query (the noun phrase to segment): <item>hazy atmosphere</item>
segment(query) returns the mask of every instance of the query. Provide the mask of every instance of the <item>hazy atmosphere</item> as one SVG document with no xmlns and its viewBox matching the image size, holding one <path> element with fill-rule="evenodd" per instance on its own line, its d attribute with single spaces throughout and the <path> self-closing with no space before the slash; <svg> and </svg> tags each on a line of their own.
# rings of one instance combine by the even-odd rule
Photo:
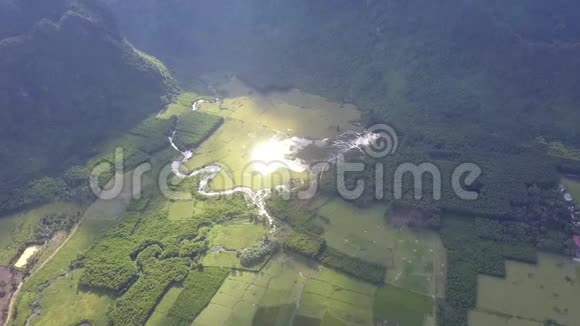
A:
<svg viewBox="0 0 580 326">
<path fill-rule="evenodd" d="M 580 326 L 580 24 L 580 4 L 574 1 L 424 0 L 0 0 L 0 326 Z"/>
</svg>

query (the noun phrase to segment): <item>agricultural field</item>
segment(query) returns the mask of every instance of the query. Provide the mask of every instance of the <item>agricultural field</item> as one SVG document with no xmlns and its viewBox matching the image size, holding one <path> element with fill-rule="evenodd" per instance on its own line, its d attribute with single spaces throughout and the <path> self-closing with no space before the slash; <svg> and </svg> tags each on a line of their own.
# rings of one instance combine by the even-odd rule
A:
<svg viewBox="0 0 580 326">
<path fill-rule="evenodd" d="M 580 325 L 580 312 L 577 304 L 580 300 L 580 265 L 565 257 L 546 254 L 540 254 L 537 266 L 511 261 L 507 261 L 507 277 L 503 279 L 480 275 L 478 281 L 477 309 L 470 313 L 470 326 L 487 326 L 492 321 L 497 320 L 497 325 L 520 326 L 530 326 L 543 325 L 545 321 L 551 320 L 563 325 Z"/>
<path fill-rule="evenodd" d="M 309 324 L 310 323 L 315 325 L 319 322 L 322 324 L 331 324 L 330 321 L 335 320 L 345 325 L 372 325 L 374 320 L 373 309 L 375 297 L 378 290 L 376 286 L 368 284 L 342 274 L 330 269 L 322 267 L 317 274 L 309 278 L 304 289 L 297 315 L 294 321 L 295 325 Z"/>
<path fill-rule="evenodd" d="M 283 171 L 267 178 L 256 176 L 251 169 L 252 151 L 256 145 L 277 136 L 285 138 L 294 136 L 320 138 L 335 136 L 339 130 L 357 129 L 353 122 L 360 120 L 360 114 L 354 106 L 330 102 L 323 98 L 296 91 L 262 94 L 256 92 L 244 85 L 238 79 L 233 79 L 221 86 L 228 97 L 217 103 L 204 103 L 198 111 L 217 115 L 225 118 L 224 124 L 206 141 L 196 150 L 193 158 L 186 163 L 185 167 L 191 170 L 216 162 L 223 166 L 225 170 L 210 184 L 214 190 L 229 189 L 236 185 L 243 185 L 255 188 L 270 187 L 288 181 L 288 177 L 304 177 L 298 172 Z"/>
<path fill-rule="evenodd" d="M 387 223 L 388 207 L 384 205 L 376 205 L 370 208 L 362 209 L 340 199 L 336 198 L 328 200 L 318 208 L 318 214 L 328 222 L 324 224 L 325 231 L 324 236 L 329 246 L 349 255 L 357 257 L 376 263 L 385 265 L 387 269 L 385 283 L 430 296 L 442 297 L 444 293 L 445 265 L 445 251 L 437 234 L 433 232 L 412 230 L 393 226 Z"/>
<path fill-rule="evenodd" d="M 30 306 L 31 303 L 36 302 L 40 295 L 42 299 L 38 302 L 40 306 L 39 316 L 31 321 L 30 325 L 43 325 L 36 320 L 43 320 L 48 323 L 52 323 L 48 319 L 44 319 L 44 314 L 52 314 L 56 312 L 52 310 L 43 309 L 44 306 L 50 307 L 52 305 L 57 304 L 63 299 L 60 295 L 59 291 L 50 291 L 50 287 L 45 291 L 41 285 L 49 283 L 68 273 L 71 262 L 78 257 L 79 253 L 88 249 L 93 243 L 99 237 L 114 224 L 114 220 L 100 219 L 86 219 L 80 225 L 77 230 L 68 241 L 52 259 L 45 265 L 38 269 L 25 284 L 19 298 L 20 298 L 16 308 L 17 315 L 13 325 L 25 325 L 27 319 L 33 312 Z M 54 284 L 72 295 L 69 300 L 77 300 L 77 299 L 101 302 L 102 298 L 97 295 L 88 294 L 78 290 L 77 281 L 75 278 L 69 279 L 65 278 Z M 78 309 L 68 316 L 73 323 L 84 320 L 85 316 Z M 103 314 L 107 311 L 102 311 L 95 312 L 95 314 Z M 72 321 L 76 317 L 80 319 Z"/>
<path fill-rule="evenodd" d="M 226 325 L 282 325 L 290 321 L 296 310 L 296 303 L 309 275 L 317 271 L 301 262 L 284 255 L 279 255 L 272 259 L 260 273 L 248 272 L 233 272 L 225 281 L 206 309 L 196 319 L 193 325 L 209 325 L 213 326 Z"/>
<path fill-rule="evenodd" d="M 374 312 L 375 320 L 392 322 L 396 322 L 400 325 L 419 326 L 435 325 L 435 321 L 433 315 L 433 300 L 429 297 L 389 285 L 378 290 L 374 302 Z"/>
<path fill-rule="evenodd" d="M 487 326 L 491 325 L 496 326 L 544 326 L 545 324 L 541 322 L 534 321 L 513 317 L 502 315 L 483 312 L 475 310 L 469 313 L 469 326 Z"/>
<path fill-rule="evenodd" d="M 322 199 L 313 204 L 312 211 L 319 215 L 327 243 L 334 249 L 326 251 L 320 261 L 357 276 L 369 270 L 379 272 L 373 285 L 293 254 L 283 253 L 247 271 L 241 271 L 239 252 L 263 240 L 268 230 L 261 224 L 251 223 L 256 214 L 255 208 L 241 196 L 206 198 L 195 192 L 198 178 L 185 179 L 182 184 L 171 186 L 178 190 L 192 190 L 194 199 L 183 201 L 163 200 L 152 186 L 153 177 L 145 177 L 145 195 L 139 201 L 131 202 L 130 178 L 127 173 L 123 193 L 114 200 L 99 200 L 88 208 L 78 229 L 49 261 L 35 270 L 20 294 L 14 325 L 74 325 L 87 320 L 94 325 L 186 325 L 192 322 L 196 325 L 372 325 L 377 320 L 396 320 L 420 326 L 433 319 L 433 296 L 443 296 L 438 287 L 436 267 L 442 252 L 437 236 L 389 226 L 386 221 L 387 207 L 379 205 L 363 210 L 339 199 Z M 227 86 L 232 98 L 219 103 L 202 105 L 199 114 L 211 114 L 225 118 L 225 122 L 200 146 L 188 164 L 190 169 L 216 162 L 239 173 L 249 161 L 251 149 L 258 143 L 283 131 L 286 136 L 328 137 L 352 126 L 360 117 L 354 107 L 335 104 L 297 91 L 257 95 L 234 80 Z M 145 139 L 150 128 L 161 130 L 157 136 L 165 137 L 167 125 L 153 118 L 122 139 L 138 162 L 144 149 L 134 149 L 133 138 Z M 150 155 L 155 170 L 179 154 L 170 148 Z M 215 179 L 226 188 L 245 183 L 227 170 Z M 160 120 L 181 117 L 189 112 L 183 102 Z M 184 144 L 207 138 L 211 128 L 204 122 L 202 134 L 190 134 Z M 402 310 L 391 299 L 399 295 L 413 304 L 413 309 Z M 58 314 L 67 306 L 75 312 L 63 316 Z M 183 122 L 190 127 L 196 121 Z M 382 265 L 388 266 L 386 277 Z"/>
<path fill-rule="evenodd" d="M 163 326 L 167 325 L 168 319 L 168 315 L 171 309 L 175 304 L 179 296 L 183 290 L 183 286 L 175 286 L 169 289 L 157 306 L 155 310 L 147 322 L 146 326 Z"/>
<path fill-rule="evenodd" d="M 260 273 L 246 272 L 234 272 L 226 280 L 210 304 L 195 321 L 193 325 L 286 325 L 292 321 L 297 321 L 306 318 L 303 314 L 313 310 L 327 309 L 311 306 L 316 303 L 308 302 L 307 293 L 309 287 L 316 292 L 316 284 L 309 285 L 313 277 L 321 277 L 332 282 L 331 277 L 339 275 L 336 279 L 348 284 L 351 288 L 359 286 L 359 291 L 370 297 L 374 294 L 374 286 L 360 282 L 326 269 L 321 270 L 317 265 L 311 265 L 306 261 L 296 257 L 282 254 L 273 258 Z M 364 314 L 366 318 L 373 317 L 370 309 Z M 343 305 L 340 309 L 347 309 Z"/>
<path fill-rule="evenodd" d="M 431 298 L 391 286 L 378 287 L 293 255 L 280 254 L 276 256 L 259 273 L 247 272 L 232 272 L 212 299 L 209 305 L 194 321 L 194 326 L 245 325 L 259 326 L 282 325 L 374 325 L 376 320 L 383 320 L 409 322 L 408 326 L 421 326 L 431 316 L 433 303 Z M 400 301 L 393 300 L 400 297 L 405 298 L 405 303 L 413 306 L 401 310 Z"/>
</svg>

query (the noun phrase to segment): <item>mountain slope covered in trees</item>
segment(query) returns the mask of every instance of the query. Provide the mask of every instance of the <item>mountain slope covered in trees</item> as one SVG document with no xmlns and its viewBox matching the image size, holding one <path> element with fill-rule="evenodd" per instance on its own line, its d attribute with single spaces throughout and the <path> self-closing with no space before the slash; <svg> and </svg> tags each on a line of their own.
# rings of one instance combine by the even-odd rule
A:
<svg viewBox="0 0 580 326">
<path fill-rule="evenodd" d="M 436 2 L 421 0 L 404 1 L 267 1 L 261 0 L 216 2 L 212 1 L 154 0 L 140 1 L 138 6 L 132 1 L 106 0 L 118 16 L 121 28 L 131 41 L 160 57 L 173 68 L 184 82 L 194 81 L 203 73 L 221 71 L 234 73 L 261 89 L 295 87 L 336 99 L 355 103 L 371 117 L 389 120 L 406 132 L 432 136 L 420 123 L 438 129 L 438 135 L 445 134 L 445 128 L 451 126 L 476 137 L 527 141 L 541 136 L 580 147 L 577 123 L 580 119 L 580 98 L 575 90 L 580 84 L 580 25 L 580 9 L 577 4 L 562 0 L 549 4 L 540 0 L 517 3 L 448 0 Z M 459 144 L 464 140 L 445 139 Z"/>
<path fill-rule="evenodd" d="M 105 139 L 137 124 L 149 114 L 159 111 L 178 93 L 179 87 L 166 68 L 157 60 L 137 50 L 120 35 L 114 18 L 109 9 L 96 1 L 72 0 L 45 1 L 33 0 L 2 0 L 0 6 L 0 106 L 0 163 L 4 168 L 0 173 L 1 194 L 0 211 L 17 209 L 35 199 L 26 198 L 25 189 L 33 186 L 30 182 L 46 175 L 56 176 L 93 153 L 95 146 Z M 41 184 L 56 191 L 63 185 L 60 180 Z"/>
</svg>

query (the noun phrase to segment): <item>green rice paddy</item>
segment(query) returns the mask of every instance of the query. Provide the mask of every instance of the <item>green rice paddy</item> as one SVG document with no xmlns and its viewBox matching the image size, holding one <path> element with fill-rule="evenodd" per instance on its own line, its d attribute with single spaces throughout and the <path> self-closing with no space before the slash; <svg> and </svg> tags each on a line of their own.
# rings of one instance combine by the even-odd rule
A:
<svg viewBox="0 0 580 326">
<path fill-rule="evenodd" d="M 329 222 L 324 225 L 326 231 L 324 236 L 329 246 L 351 255 L 387 266 L 387 272 L 385 283 L 426 295 L 442 297 L 444 292 L 445 266 L 445 252 L 438 235 L 434 232 L 418 231 L 395 227 L 387 223 L 388 207 L 383 205 L 376 205 L 372 208 L 362 209 L 340 199 L 336 198 L 327 200 L 317 211 Z"/>
<path fill-rule="evenodd" d="M 580 301 L 580 264 L 576 263 L 565 257 L 546 254 L 540 254 L 538 265 L 531 265 L 511 261 L 507 262 L 507 273 L 506 280 L 482 275 L 479 275 L 477 309 L 470 314 L 470 326 L 486 326 L 493 322 L 502 325 L 534 326 L 543 324 L 546 320 L 551 320 L 563 325 L 580 325 L 580 312 L 577 308 Z"/>
<path fill-rule="evenodd" d="M 432 298 L 392 286 L 378 287 L 297 257 L 281 254 L 273 258 L 261 272 L 233 272 L 226 280 L 207 308 L 194 321 L 194 326 L 247 325 L 255 326 L 278 325 L 374 325 L 377 320 L 398 321 L 410 326 L 423 326 L 425 321 L 431 317 L 433 305 Z"/>
<path fill-rule="evenodd" d="M 242 250 L 257 242 L 265 236 L 267 232 L 266 228 L 261 224 L 250 223 L 250 222 L 243 220 L 237 220 L 224 223 L 224 224 L 215 226 L 210 232 L 208 238 L 210 241 L 210 247 L 219 246 L 226 248 L 229 250 Z"/>
</svg>

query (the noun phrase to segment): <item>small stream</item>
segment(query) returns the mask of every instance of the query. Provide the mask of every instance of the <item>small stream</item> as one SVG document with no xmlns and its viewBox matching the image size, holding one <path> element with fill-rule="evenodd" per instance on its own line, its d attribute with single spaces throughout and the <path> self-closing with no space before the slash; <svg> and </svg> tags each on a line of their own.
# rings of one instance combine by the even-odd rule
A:
<svg viewBox="0 0 580 326">
<path fill-rule="evenodd" d="M 327 153 L 323 161 L 329 162 L 333 162 L 341 155 L 351 150 L 358 150 L 363 151 L 365 147 L 380 146 L 381 137 L 380 134 L 369 131 L 360 132 L 348 131 L 332 139 L 327 138 L 315 140 L 297 137 L 289 137 L 283 138 L 279 135 L 273 138 L 276 142 L 276 146 L 283 146 L 288 164 L 288 167 L 295 167 L 297 171 L 308 169 L 308 164 L 301 160 L 297 159 L 290 159 L 289 156 L 294 156 L 299 152 L 309 146 L 313 146 Z M 199 183 L 198 192 L 203 195 L 209 197 L 225 196 L 238 193 L 242 193 L 249 198 L 258 210 L 259 215 L 267 219 L 271 228 L 271 233 L 276 230 L 275 218 L 268 211 L 266 205 L 266 200 L 273 190 L 283 190 L 286 186 L 280 186 L 273 189 L 267 188 L 256 190 L 247 187 L 241 186 L 222 191 L 211 191 L 209 184 L 223 169 L 219 164 L 214 163 L 186 174 L 182 172 L 182 165 L 194 156 L 193 151 L 189 150 L 182 150 L 175 144 L 174 139 L 176 131 L 173 131 L 172 135 L 168 137 L 171 146 L 182 155 L 182 159 L 177 161 L 172 162 L 172 172 L 177 176 L 181 178 L 189 178 L 199 176 L 204 176 Z M 199 99 L 192 104 L 192 110 L 197 111 L 201 103 L 214 103 L 221 100 L 217 98 L 213 100 Z"/>
</svg>

